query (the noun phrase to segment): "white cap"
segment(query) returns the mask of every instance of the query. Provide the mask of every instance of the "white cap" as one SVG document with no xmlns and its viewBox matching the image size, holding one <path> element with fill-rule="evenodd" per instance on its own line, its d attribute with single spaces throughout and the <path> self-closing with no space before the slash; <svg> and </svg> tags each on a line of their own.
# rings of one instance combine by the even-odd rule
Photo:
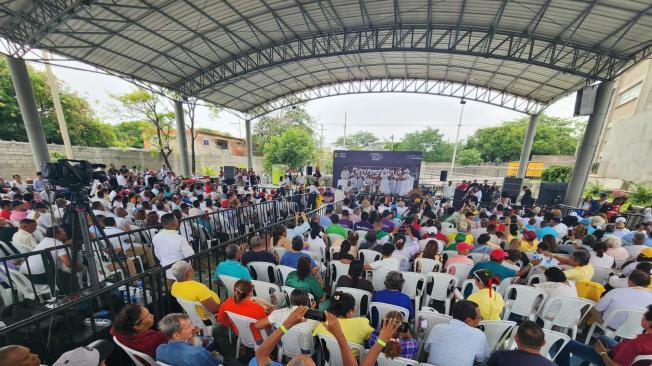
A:
<svg viewBox="0 0 652 366">
<path fill-rule="evenodd" d="M 100 354 L 98 350 L 94 348 L 86 347 L 79 347 L 63 354 L 52 366 L 94 366 L 99 364 L 100 360 Z"/>
<path fill-rule="evenodd" d="M 626 223 L 627 219 L 624 217 L 619 217 L 615 219 L 616 224 L 617 223 L 621 222 L 622 223 Z"/>
</svg>

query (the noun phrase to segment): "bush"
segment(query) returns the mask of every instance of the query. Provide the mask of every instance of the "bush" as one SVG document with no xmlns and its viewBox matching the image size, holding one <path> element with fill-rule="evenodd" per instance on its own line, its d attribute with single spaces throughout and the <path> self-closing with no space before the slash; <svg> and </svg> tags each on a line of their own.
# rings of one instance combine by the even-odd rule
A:
<svg viewBox="0 0 652 366">
<path fill-rule="evenodd" d="M 598 182 L 592 182 L 587 185 L 584 192 L 584 196 L 589 195 L 590 195 L 595 198 L 595 197 L 599 196 L 599 194 L 603 192 L 607 192 L 607 187 L 603 185 Z"/>
<path fill-rule="evenodd" d="M 542 174 L 542 182 L 552 182 L 565 183 L 569 182 L 572 174 L 572 166 L 566 166 L 552 165 L 544 170 Z"/>
<path fill-rule="evenodd" d="M 632 203 L 642 205 L 644 206 L 650 204 L 652 201 L 652 188 L 649 184 L 643 183 L 632 183 L 633 188 L 630 193 L 629 198 Z"/>
</svg>

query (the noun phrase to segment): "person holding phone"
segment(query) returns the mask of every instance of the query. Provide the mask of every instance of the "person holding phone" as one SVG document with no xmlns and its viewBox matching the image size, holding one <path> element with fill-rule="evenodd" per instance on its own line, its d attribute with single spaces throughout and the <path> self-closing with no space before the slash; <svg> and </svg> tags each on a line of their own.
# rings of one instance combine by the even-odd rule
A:
<svg viewBox="0 0 652 366">
<path fill-rule="evenodd" d="M 417 341 L 412 336 L 409 330 L 409 325 L 403 317 L 401 313 L 397 311 L 389 311 L 383 320 L 383 328 L 389 323 L 393 323 L 397 324 L 397 329 L 389 338 L 386 342 L 387 345 L 384 349 L 384 353 L 387 357 L 392 358 L 398 357 L 407 358 L 412 360 L 416 360 L 418 350 L 419 346 Z M 379 338 L 379 331 L 373 331 L 368 342 L 370 346 L 374 345 Z"/>
</svg>

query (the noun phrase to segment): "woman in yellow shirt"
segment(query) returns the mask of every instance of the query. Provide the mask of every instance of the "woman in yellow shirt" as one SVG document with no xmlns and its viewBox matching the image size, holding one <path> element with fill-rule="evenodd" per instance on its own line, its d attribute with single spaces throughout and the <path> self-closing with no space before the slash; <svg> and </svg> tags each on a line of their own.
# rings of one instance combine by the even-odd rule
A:
<svg viewBox="0 0 652 366">
<path fill-rule="evenodd" d="M 538 242 L 536 238 L 536 233 L 533 231 L 528 230 L 523 232 L 523 236 L 521 241 L 520 242 L 520 251 L 523 252 L 534 252 L 536 251 L 538 246 Z"/>
<path fill-rule="evenodd" d="M 492 284 L 497 284 L 498 280 L 487 270 L 479 270 L 473 273 L 476 286 L 480 289 L 478 292 L 472 294 L 468 297 L 468 301 L 472 301 L 478 305 L 481 314 L 484 320 L 500 320 L 505 303 L 501 295 L 492 288 Z"/>
<path fill-rule="evenodd" d="M 368 340 L 373 330 L 367 318 L 363 317 L 353 317 L 355 306 L 355 300 L 352 295 L 338 291 L 334 293 L 328 311 L 336 316 L 346 340 L 350 342 L 362 345 Z M 331 333 L 326 329 L 325 323 L 320 323 L 313 332 L 313 336 L 324 335 L 333 337 Z M 353 348 L 353 352 L 356 357 L 358 356 L 358 351 Z"/>
</svg>

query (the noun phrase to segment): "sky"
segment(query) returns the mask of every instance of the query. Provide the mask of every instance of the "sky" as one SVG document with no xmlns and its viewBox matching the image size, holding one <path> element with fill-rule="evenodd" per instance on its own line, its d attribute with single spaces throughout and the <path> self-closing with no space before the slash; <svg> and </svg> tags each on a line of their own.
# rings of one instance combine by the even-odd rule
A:
<svg viewBox="0 0 652 366">
<path fill-rule="evenodd" d="M 323 124 L 324 146 L 332 146 L 336 139 L 344 134 L 344 121 L 346 113 L 346 135 L 360 131 L 370 131 L 382 139 L 398 141 L 404 134 L 429 127 L 438 128 L 447 140 L 454 141 L 460 116 L 461 106 L 457 98 L 429 95 L 401 93 L 379 93 L 337 96 L 310 101 L 304 107 L 316 119 L 315 129 L 319 135 Z M 57 78 L 69 88 L 79 93 L 88 100 L 103 121 L 114 124 L 121 121 L 111 111 L 116 104 L 110 96 L 124 93 L 134 89 L 134 85 L 118 77 L 73 69 L 98 70 L 77 61 L 54 61 L 53 70 Z M 464 110 L 460 135 L 461 140 L 471 135 L 479 128 L 498 125 L 502 121 L 522 118 L 524 114 L 503 108 L 473 101 L 467 101 Z M 217 119 L 211 118 L 207 108 L 199 106 L 197 113 L 199 127 L 205 127 L 227 132 L 237 137 L 245 137 L 244 120 L 224 110 Z M 574 94 L 565 97 L 548 107 L 545 113 L 550 115 L 568 118 L 573 117 L 573 108 L 575 99 Z M 43 69 L 43 64 L 32 62 L 32 66 Z M 59 64 L 67 67 L 55 66 Z"/>
</svg>

